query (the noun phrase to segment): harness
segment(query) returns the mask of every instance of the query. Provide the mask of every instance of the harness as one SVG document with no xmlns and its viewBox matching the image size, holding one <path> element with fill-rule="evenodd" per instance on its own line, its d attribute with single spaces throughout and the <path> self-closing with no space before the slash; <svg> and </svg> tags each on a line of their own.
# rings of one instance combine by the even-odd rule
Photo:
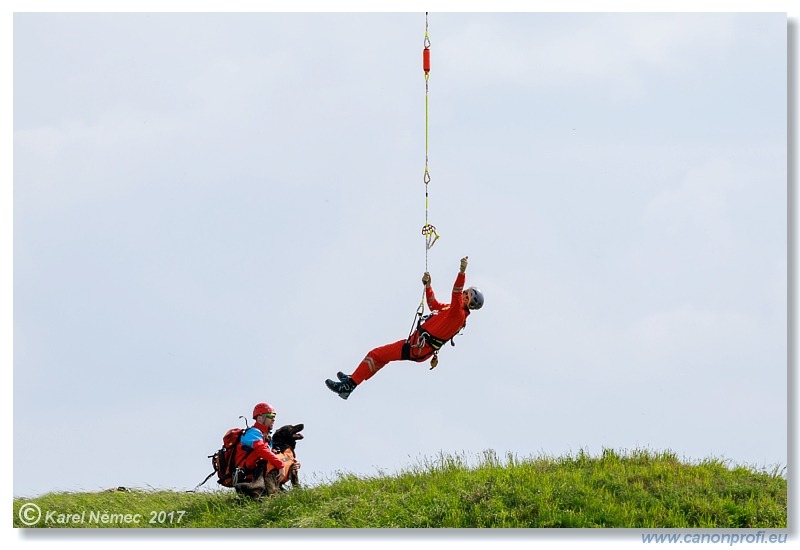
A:
<svg viewBox="0 0 800 550">
<path fill-rule="evenodd" d="M 432 356 L 430 371 L 438 365 L 438 354 L 440 350 L 448 340 L 444 340 L 437 337 L 422 328 L 422 324 L 430 318 L 434 313 L 424 316 L 418 315 L 416 329 L 411 332 L 402 347 L 401 352 L 401 358 L 404 360 L 412 360 L 418 362 L 423 362 Z M 412 350 L 416 350 L 418 354 L 426 345 L 432 348 L 433 352 L 424 356 L 412 357 Z M 452 346 L 455 346 L 454 337 L 461 333 L 466 324 L 453 336 L 449 340 Z M 415 343 L 412 343 L 412 336 L 417 335 Z"/>
</svg>

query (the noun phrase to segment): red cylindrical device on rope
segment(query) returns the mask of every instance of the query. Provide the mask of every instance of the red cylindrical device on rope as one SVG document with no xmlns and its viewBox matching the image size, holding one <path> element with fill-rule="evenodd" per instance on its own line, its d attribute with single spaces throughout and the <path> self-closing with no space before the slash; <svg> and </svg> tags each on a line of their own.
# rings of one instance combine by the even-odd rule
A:
<svg viewBox="0 0 800 550">
<path fill-rule="evenodd" d="M 423 51 L 423 69 L 426 75 L 430 72 L 430 49 L 426 47 Z"/>
</svg>

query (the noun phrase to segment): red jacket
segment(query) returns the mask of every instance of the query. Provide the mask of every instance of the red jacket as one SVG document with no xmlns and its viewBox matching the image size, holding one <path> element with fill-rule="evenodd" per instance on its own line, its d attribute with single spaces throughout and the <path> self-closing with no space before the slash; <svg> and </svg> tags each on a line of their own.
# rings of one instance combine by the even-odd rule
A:
<svg viewBox="0 0 800 550">
<path fill-rule="evenodd" d="M 258 436 L 260 432 L 261 438 L 256 437 L 251 446 L 252 450 L 248 452 L 246 448 L 240 443 L 237 447 L 235 458 L 237 465 L 247 470 L 253 470 L 259 461 L 263 460 L 277 468 L 283 468 L 283 460 L 271 451 L 269 444 L 269 428 L 257 422 L 248 430 Z M 258 432 L 254 432 L 253 428 L 257 428 Z M 248 442 L 252 438 L 247 438 Z"/>
<path fill-rule="evenodd" d="M 466 277 L 464 273 L 459 273 L 456 278 L 452 292 L 450 304 L 444 304 L 436 300 L 433 289 L 428 285 L 425 290 L 427 303 L 432 315 L 422 324 L 422 328 L 438 339 L 446 341 L 452 338 L 465 326 L 467 317 L 470 313 L 467 307 L 463 305 L 462 296 Z"/>
</svg>

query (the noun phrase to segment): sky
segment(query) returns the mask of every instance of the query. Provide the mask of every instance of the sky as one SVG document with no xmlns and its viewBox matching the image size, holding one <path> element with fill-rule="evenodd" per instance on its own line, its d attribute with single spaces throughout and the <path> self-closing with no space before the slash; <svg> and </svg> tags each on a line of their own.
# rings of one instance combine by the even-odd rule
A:
<svg viewBox="0 0 800 550">
<path fill-rule="evenodd" d="M 368 476 L 398 473 L 446 454 L 477 462 L 486 450 L 519 458 L 634 450 L 671 451 L 690 463 L 713 457 L 759 469 L 785 468 L 789 460 L 787 392 L 788 342 L 787 30 L 786 13 L 450 13 L 429 15 L 432 67 L 429 82 L 429 218 L 442 236 L 426 257 L 421 228 L 425 221 L 425 85 L 421 68 L 424 13 L 16 13 L 13 17 L 13 496 L 30 497 L 54 491 L 92 491 L 115 487 L 190 490 L 206 477 L 223 434 L 263 400 L 278 409 L 276 425 L 305 423 L 305 438 L 297 447 L 302 479 L 313 486 L 346 473 Z M 438 298 L 447 299 L 462 256 L 470 256 L 466 284 L 481 287 L 487 300 L 433 370 L 412 362 L 392 362 L 343 401 L 323 386 L 339 370 L 351 373 L 370 348 L 406 338 L 419 303 L 426 260 Z"/>
</svg>

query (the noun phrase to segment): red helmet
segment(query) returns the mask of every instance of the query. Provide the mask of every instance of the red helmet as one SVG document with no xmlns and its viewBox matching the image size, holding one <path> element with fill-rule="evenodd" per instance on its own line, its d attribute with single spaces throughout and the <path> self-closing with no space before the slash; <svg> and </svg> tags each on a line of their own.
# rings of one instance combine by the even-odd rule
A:
<svg viewBox="0 0 800 550">
<path fill-rule="evenodd" d="M 275 409 L 267 403 L 263 402 L 255 405 L 253 412 L 253 419 L 260 415 L 265 414 L 271 414 L 275 415 L 276 413 Z"/>
</svg>

